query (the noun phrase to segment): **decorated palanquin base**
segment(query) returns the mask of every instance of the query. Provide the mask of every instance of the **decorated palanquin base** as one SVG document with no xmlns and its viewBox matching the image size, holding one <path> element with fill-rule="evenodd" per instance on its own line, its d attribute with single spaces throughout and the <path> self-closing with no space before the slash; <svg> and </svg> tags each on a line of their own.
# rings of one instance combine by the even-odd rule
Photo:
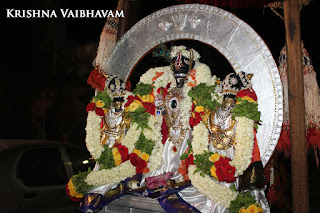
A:
<svg viewBox="0 0 320 213">
<path fill-rule="evenodd" d="M 97 67 L 91 74 L 87 81 L 98 91 L 87 106 L 86 147 L 97 163 L 94 169 L 73 176 L 66 187 L 67 192 L 71 199 L 80 201 L 80 211 L 98 211 L 113 201 L 128 195 L 156 199 L 166 212 L 270 212 L 264 193 L 264 182 L 263 167 L 272 153 L 280 133 L 281 121 L 278 117 L 280 93 L 273 94 L 282 87 L 268 87 L 279 80 L 274 69 L 273 63 L 269 56 L 256 58 L 258 71 L 254 71 L 254 64 L 244 59 L 232 64 L 240 66 L 235 69 L 235 73 L 228 74 L 225 79 L 217 79 L 206 64 L 201 63 L 201 56 L 197 51 L 184 46 L 175 46 L 163 52 L 169 61 L 168 66 L 151 68 L 145 72 L 132 92 L 125 89 L 126 74 L 106 73 Z M 109 65 L 118 60 L 116 54 L 127 41 L 129 35 L 141 29 L 140 25 L 152 20 L 159 14 L 163 15 L 167 10 L 152 15 L 153 19 L 146 18 L 139 23 L 120 40 L 110 57 Z M 205 7 L 197 5 L 187 6 L 172 7 L 168 10 L 171 17 L 185 8 L 186 14 L 200 8 L 204 11 L 222 12 L 229 18 L 235 18 L 214 7 Z M 266 107 L 267 98 L 260 94 L 266 95 L 269 100 L 275 100 L 276 113 L 268 113 L 269 118 L 265 119 L 270 106 Z M 264 131 L 267 136 L 265 140 L 269 144 L 263 144 L 260 131 Z M 199 17 L 199 23 L 190 22 L 190 29 L 195 29 L 201 22 Z M 268 131 L 270 120 L 272 125 L 276 125 L 276 131 Z M 235 53 L 234 57 L 225 55 L 228 60 L 236 60 L 239 54 Z M 259 82 L 266 77 L 264 88 L 259 88 Z M 267 68 L 257 62 L 266 59 Z M 180 31 L 184 30 L 185 24 L 182 28 L 170 29 Z M 168 29 L 163 29 L 168 33 L 171 26 L 169 21 Z M 262 56 L 267 49 L 262 48 L 262 53 L 258 51 Z M 129 61 L 125 71 L 133 64 Z M 141 49 L 137 56 L 144 54 Z M 192 13 L 189 20 L 196 17 Z M 236 48 L 230 54 L 240 49 Z M 268 75 L 262 75 L 265 70 Z"/>
</svg>

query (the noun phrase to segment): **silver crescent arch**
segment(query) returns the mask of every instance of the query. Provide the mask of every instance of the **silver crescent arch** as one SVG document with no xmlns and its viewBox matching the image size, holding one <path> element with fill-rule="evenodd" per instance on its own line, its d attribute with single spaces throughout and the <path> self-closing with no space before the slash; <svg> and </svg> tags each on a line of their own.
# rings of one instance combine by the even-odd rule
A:
<svg viewBox="0 0 320 213">
<path fill-rule="evenodd" d="M 214 47 L 227 59 L 236 72 L 242 71 L 255 74 L 252 80 L 254 90 L 258 97 L 259 108 L 261 115 L 262 125 L 258 128 L 257 138 L 263 165 L 267 163 L 271 156 L 278 141 L 280 135 L 283 117 L 283 105 L 282 86 L 277 66 L 267 46 L 258 34 L 247 24 L 232 14 L 217 7 L 200 4 L 185 4 L 170 7 L 160 10 L 142 19 L 129 30 L 116 44 L 107 61 L 105 70 L 110 74 L 115 74 L 126 81 L 134 67 L 145 54 L 159 44 L 165 42 L 174 40 L 187 39 L 197 40 Z"/>
</svg>

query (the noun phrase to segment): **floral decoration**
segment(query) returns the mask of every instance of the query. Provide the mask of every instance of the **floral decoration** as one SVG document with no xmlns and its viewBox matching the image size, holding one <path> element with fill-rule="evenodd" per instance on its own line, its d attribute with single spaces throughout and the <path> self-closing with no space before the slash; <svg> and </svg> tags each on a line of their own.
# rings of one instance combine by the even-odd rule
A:
<svg viewBox="0 0 320 213">
<path fill-rule="evenodd" d="M 230 213 L 243 213 L 241 212 L 248 213 L 263 213 L 263 209 L 261 207 L 257 202 L 256 204 L 255 196 L 251 195 L 250 192 L 243 192 L 243 191 L 239 193 L 235 200 L 231 201 L 229 209 L 230 211 Z"/>
<path fill-rule="evenodd" d="M 99 92 L 93 97 L 91 102 L 88 104 L 86 109 L 88 113 L 86 131 L 86 145 L 88 150 L 100 165 L 93 171 L 88 172 L 82 179 L 82 183 L 88 186 L 99 186 L 105 184 L 116 184 L 136 174 L 145 173 L 156 169 L 162 162 L 162 152 L 163 148 L 161 130 L 162 115 L 155 117 L 154 97 L 152 94 L 153 88 L 148 84 L 139 84 L 134 91 L 135 94 L 128 92 L 124 95 L 124 101 L 125 111 L 131 120 L 130 126 L 123 138 L 122 142 L 114 147 L 110 148 L 106 145 L 102 146 L 100 143 L 100 132 L 104 114 L 111 105 L 112 99 L 107 91 Z M 83 193 L 86 193 L 84 189 Z"/>
<path fill-rule="evenodd" d="M 188 171 L 188 176 L 190 179 L 192 184 L 197 190 L 208 198 L 214 201 L 215 202 L 225 206 L 229 208 L 231 201 L 236 199 L 238 192 L 235 191 L 231 189 L 221 185 L 216 181 L 209 176 L 210 175 L 204 174 L 202 177 L 198 171 L 196 174 L 195 170 L 197 169 L 196 165 L 190 165 Z"/>
<path fill-rule="evenodd" d="M 188 175 L 185 171 L 186 165 L 186 159 L 183 159 L 179 170 L 185 179 L 190 179 L 194 187 L 203 194 L 216 202 L 224 205 L 228 207 L 233 200 L 237 198 L 237 193 L 233 193 L 231 189 L 219 184 L 219 182 L 233 183 L 240 174 L 241 176 L 251 163 L 254 140 L 254 126 L 260 122 L 260 113 L 257 106 L 257 96 L 251 91 L 240 91 L 236 98 L 236 106 L 232 111 L 236 125 L 235 150 L 235 154 L 233 159 L 228 158 L 217 153 L 208 152 L 209 144 L 209 131 L 202 121 L 201 117 L 206 110 L 214 111 L 221 105 L 222 101 L 221 95 L 219 95 L 220 88 L 215 85 L 208 77 L 200 77 L 203 82 L 195 78 L 195 80 L 198 84 L 191 89 L 188 94 L 193 104 L 189 121 L 190 125 L 193 129 L 192 134 L 192 152 L 187 155 L 192 156 L 194 165 L 188 165 Z M 213 186 L 218 187 L 211 190 L 200 182 L 200 180 L 207 182 L 207 186 Z M 226 195 L 221 197 L 219 192 Z"/>
<path fill-rule="evenodd" d="M 186 181 L 190 179 L 194 187 L 201 193 L 210 199 L 229 208 L 231 212 L 260 212 L 261 207 L 243 194 L 221 184 L 218 182 L 234 183 L 237 177 L 247 169 L 251 162 L 254 140 L 254 129 L 260 121 L 260 112 L 258 111 L 257 98 L 248 91 L 240 91 L 236 98 L 236 106 L 232 109 L 233 117 L 236 123 L 235 154 L 233 160 L 217 153 L 209 152 L 209 132 L 201 117 L 207 110 L 215 110 L 222 104 L 222 97 L 219 93 L 220 87 L 215 85 L 217 80 L 215 76 L 211 77 L 211 73 L 208 66 L 197 61 L 200 57 L 196 51 L 194 69 L 190 71 L 185 85 L 182 89 L 183 98 L 181 105 L 181 122 L 183 130 L 192 128 L 192 142 L 188 141 L 189 147 L 181 157 L 181 163 L 178 170 Z M 146 173 L 157 169 L 162 162 L 163 145 L 162 141 L 164 137 L 161 133 L 163 125 L 163 115 L 155 115 L 155 95 L 162 93 L 164 98 L 170 89 L 175 87 L 176 83 L 170 66 L 149 69 L 146 73 L 142 75 L 138 84 L 132 93 L 127 93 L 125 97 L 125 111 L 131 120 L 130 126 L 123 138 L 122 143 L 112 148 L 100 145 L 100 123 L 105 112 L 112 102 L 107 92 L 99 92 L 88 105 L 86 110 L 88 111 L 86 144 L 91 155 L 96 159 L 100 166 L 98 170 L 88 172 L 82 179 L 86 186 L 95 186 L 118 183 L 136 174 Z M 175 55 L 174 51 L 181 51 L 184 56 L 189 58 L 189 52 L 185 52 L 185 48 L 179 47 L 170 53 Z M 68 189 L 75 197 L 79 196 L 77 187 Z M 150 181 L 152 186 L 158 183 Z M 243 205 L 243 199 L 247 201 Z M 162 179 L 160 183 L 164 184 Z"/>
<path fill-rule="evenodd" d="M 111 184 L 118 183 L 125 180 L 126 178 L 134 176 L 136 173 L 136 167 L 132 165 L 130 161 L 125 161 L 127 162 L 122 163 L 119 165 L 110 169 L 102 169 L 97 171 L 93 171 L 87 175 L 85 181 L 88 185 L 97 186 L 98 186 L 106 184 Z"/>
<path fill-rule="evenodd" d="M 80 200 L 86 192 L 88 188 L 92 187 L 84 182 L 84 180 L 91 171 L 89 167 L 89 170 L 86 172 L 80 172 L 76 175 L 73 175 L 68 182 L 66 186 L 66 191 L 71 200 L 76 202 L 80 201 Z"/>
</svg>

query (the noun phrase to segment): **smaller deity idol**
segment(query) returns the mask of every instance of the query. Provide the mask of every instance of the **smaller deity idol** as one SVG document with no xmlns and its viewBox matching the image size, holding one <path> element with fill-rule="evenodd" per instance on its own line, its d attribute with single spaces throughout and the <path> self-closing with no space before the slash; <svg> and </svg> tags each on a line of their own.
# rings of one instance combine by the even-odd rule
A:
<svg viewBox="0 0 320 213">
<path fill-rule="evenodd" d="M 105 110 L 103 121 L 103 126 L 101 130 L 101 138 L 100 143 L 103 145 L 107 144 L 109 148 L 112 148 L 120 143 L 126 131 L 129 127 L 130 120 L 126 117 L 123 104 L 124 103 L 125 87 L 125 83 L 120 79 L 112 75 L 107 78 L 106 83 L 106 88 L 108 88 L 109 92 L 113 98 L 113 102 L 109 108 Z"/>
<path fill-rule="evenodd" d="M 247 89 L 251 87 L 251 83 L 250 81 L 253 75 L 251 74 L 246 74 L 243 72 L 237 73 L 239 74 L 232 73 L 226 76 L 226 77 L 222 83 L 223 96 L 223 102 L 221 106 L 214 112 L 207 114 L 207 125 L 211 134 L 211 141 L 214 148 L 221 150 L 225 150 L 229 148 L 234 145 L 234 141 L 236 132 L 235 129 L 236 129 L 235 120 L 232 119 L 232 115 L 231 111 L 235 104 L 235 99 L 234 99 L 239 91 Z"/>
</svg>

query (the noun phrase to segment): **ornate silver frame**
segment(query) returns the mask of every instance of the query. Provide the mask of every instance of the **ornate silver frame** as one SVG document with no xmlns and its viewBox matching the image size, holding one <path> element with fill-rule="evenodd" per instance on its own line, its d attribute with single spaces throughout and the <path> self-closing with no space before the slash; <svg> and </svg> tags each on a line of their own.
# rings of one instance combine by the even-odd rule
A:
<svg viewBox="0 0 320 213">
<path fill-rule="evenodd" d="M 259 108 L 261 115 L 262 124 L 259 128 L 257 136 L 263 166 L 267 163 L 271 156 L 279 139 L 283 118 L 283 103 L 282 86 L 278 69 L 269 49 L 259 35 L 247 24 L 232 14 L 222 9 L 212 6 L 200 4 L 185 4 L 170 7 L 160 10 L 142 19 L 129 30 L 117 43 L 107 60 L 106 67 L 108 74 L 115 74 L 126 81 L 134 68 L 141 58 L 158 44 L 173 40 L 188 39 L 200 41 L 217 49 L 229 62 L 236 72 L 242 71 L 255 74 L 252 80 L 253 87 L 258 97 Z"/>
</svg>

